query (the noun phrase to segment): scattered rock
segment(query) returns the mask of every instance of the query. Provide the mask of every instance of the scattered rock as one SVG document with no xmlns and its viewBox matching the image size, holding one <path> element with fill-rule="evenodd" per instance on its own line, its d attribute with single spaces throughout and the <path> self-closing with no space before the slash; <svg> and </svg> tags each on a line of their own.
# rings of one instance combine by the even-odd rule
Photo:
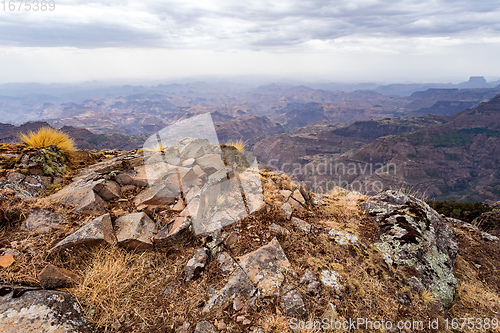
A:
<svg viewBox="0 0 500 333">
<path fill-rule="evenodd" d="M 38 278 L 41 285 L 43 289 L 67 288 L 73 286 L 73 285 L 81 283 L 82 279 L 80 276 L 68 270 L 49 264 L 38 274 Z"/>
<path fill-rule="evenodd" d="M 211 174 L 219 170 L 224 169 L 225 169 L 225 166 L 223 162 L 220 154 L 207 154 L 205 155 L 200 157 L 196 159 L 196 163 L 202 168 L 204 172 L 210 175 Z"/>
<path fill-rule="evenodd" d="M 184 322 L 182 326 L 181 326 L 176 329 L 176 333 L 190 333 L 189 329 L 191 325 L 189 322 Z"/>
<path fill-rule="evenodd" d="M 18 183 L 22 182 L 25 178 L 26 177 L 25 175 L 18 172 L 11 172 L 7 178 L 8 181 L 12 183 Z"/>
<path fill-rule="evenodd" d="M 115 220 L 115 225 L 118 229 L 116 235 L 118 245 L 122 246 L 129 249 L 146 249 L 151 248 L 153 244 L 151 240 L 153 238 L 156 227 L 155 222 L 150 219 L 145 213 L 141 212 L 142 213 L 131 213 L 122 216 Z"/>
<path fill-rule="evenodd" d="M 287 235 L 291 233 L 287 230 L 288 229 L 282 227 L 275 223 L 273 223 L 269 226 L 269 230 L 274 233 L 282 235 Z"/>
<path fill-rule="evenodd" d="M 208 256 L 206 247 L 201 247 L 196 249 L 193 256 L 187 263 L 185 267 L 185 277 L 187 281 L 195 280 L 199 278 L 207 263 Z"/>
<path fill-rule="evenodd" d="M 414 267 L 419 273 L 422 284 L 428 288 L 445 307 L 449 307 L 453 300 L 457 283 L 453 271 L 458 251 L 458 244 L 454 231 L 439 214 L 428 206 L 425 202 L 397 191 L 386 191 L 375 196 L 371 197 L 360 205 L 372 218 L 379 226 L 380 241 L 375 244 L 380 251 L 391 255 L 395 265 Z"/>
<path fill-rule="evenodd" d="M 281 307 L 286 315 L 292 317 L 299 318 L 304 318 L 307 314 L 307 310 L 303 301 L 301 294 L 296 290 L 292 290 L 284 294 L 281 298 Z"/>
<path fill-rule="evenodd" d="M 306 203 L 306 201 L 303 196 L 299 190 L 295 190 L 292 195 L 293 196 L 291 197 L 299 203 L 303 205 L 307 204 Z"/>
<path fill-rule="evenodd" d="M 78 304 L 70 294 L 61 291 L 29 290 L 16 292 L 17 287 L 1 286 L 0 289 L 9 293 L 0 295 L 0 331 L 6 333 L 29 332 L 63 332 L 86 333 L 93 332 L 93 329 L 79 309 Z M 12 296 L 16 293 L 17 297 Z"/>
<path fill-rule="evenodd" d="M 94 190 L 94 188 L 104 182 L 104 178 L 96 181 L 92 180 L 87 181 L 84 179 L 80 179 L 65 187 L 56 193 L 48 197 L 49 199 L 65 205 L 73 206 L 75 212 L 98 212 L 103 211 L 105 202 Z"/>
<path fill-rule="evenodd" d="M 288 190 L 280 190 L 279 193 L 286 199 L 284 200 L 288 200 L 292 194 L 292 191 Z"/>
<path fill-rule="evenodd" d="M 320 280 L 322 284 L 328 287 L 332 287 L 338 291 L 340 291 L 341 286 L 340 283 L 340 277 L 337 272 L 325 270 L 321 272 L 320 276 Z"/>
<path fill-rule="evenodd" d="M 49 252 L 57 251 L 76 246 L 81 245 L 91 246 L 105 243 L 116 244 L 116 239 L 111 221 L 110 214 L 105 214 L 93 220 L 78 230 L 55 245 Z"/>
<path fill-rule="evenodd" d="M 280 210 L 284 213 L 287 220 L 290 220 L 292 216 L 292 209 L 291 205 L 287 202 L 280 206 Z"/>
<path fill-rule="evenodd" d="M 41 209 L 42 210 L 34 210 L 30 212 L 27 218 L 23 223 L 21 227 L 24 230 L 30 231 L 31 233 L 38 234 L 51 232 L 53 230 L 59 229 L 63 227 L 66 222 L 63 217 L 59 214 L 55 213 L 45 210 Z"/>
<path fill-rule="evenodd" d="M 305 233 L 309 233 L 310 232 L 312 228 L 311 224 L 310 224 L 303 220 L 292 216 L 291 221 L 296 228 Z"/>
<path fill-rule="evenodd" d="M 227 325 L 225 324 L 223 320 L 217 321 L 216 319 L 216 326 L 219 331 L 221 331 L 227 329 Z"/>
<path fill-rule="evenodd" d="M 137 172 L 133 170 L 127 170 L 121 172 L 115 176 L 115 180 L 122 186 L 131 185 L 135 186 L 144 187 L 148 185 L 147 181 L 138 177 L 137 176 Z"/>
<path fill-rule="evenodd" d="M 14 257 L 12 253 L 8 253 L 10 254 L 7 254 L 0 256 L 0 266 L 4 268 L 6 268 L 10 266 L 10 265 L 14 263 Z"/>
<path fill-rule="evenodd" d="M 151 187 L 147 188 L 138 194 L 134 199 L 134 203 L 138 206 L 146 204 L 147 205 L 153 205 L 170 204 L 176 201 L 177 197 L 175 193 L 170 190 L 167 186 L 162 184 L 158 184 Z"/>
<path fill-rule="evenodd" d="M 277 295 L 285 279 L 284 274 L 287 271 L 291 270 L 291 266 L 277 239 L 275 237 L 270 243 L 254 251 L 237 258 L 237 260 L 240 266 L 248 276 L 251 281 L 257 286 L 261 293 L 262 297 Z"/>
<path fill-rule="evenodd" d="M 235 311 L 239 311 L 243 308 L 244 304 L 244 302 L 238 297 L 236 297 L 233 301 L 233 308 Z"/>
<path fill-rule="evenodd" d="M 321 284 L 317 279 L 314 273 L 308 269 L 304 272 L 304 273 L 300 278 L 299 282 L 306 285 L 306 291 L 311 294 L 316 295 L 320 293 L 321 289 Z"/>
<path fill-rule="evenodd" d="M 216 333 L 217 331 L 213 325 L 207 321 L 200 321 L 196 326 L 194 333 Z"/>
<path fill-rule="evenodd" d="M 358 237 L 354 235 L 344 232 L 337 230 L 332 230 L 327 234 L 331 237 L 338 243 L 341 245 L 351 244 L 355 244 L 358 240 Z"/>
<path fill-rule="evenodd" d="M 232 273 L 239 267 L 237 263 L 234 260 L 228 253 L 224 251 L 225 252 L 221 252 L 217 255 L 216 259 L 219 265 L 219 267 L 222 271 L 224 276 L 226 276 Z"/>
</svg>

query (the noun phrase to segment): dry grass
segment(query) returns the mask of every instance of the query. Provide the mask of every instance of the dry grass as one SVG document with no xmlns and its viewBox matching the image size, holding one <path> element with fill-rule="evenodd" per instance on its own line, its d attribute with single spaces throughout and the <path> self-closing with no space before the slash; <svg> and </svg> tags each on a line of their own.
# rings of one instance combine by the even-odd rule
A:
<svg viewBox="0 0 500 333">
<path fill-rule="evenodd" d="M 55 145 L 66 154 L 72 154 L 76 149 L 74 140 L 65 133 L 59 130 L 48 127 L 41 127 L 38 131 L 34 132 L 22 133 L 19 135 L 19 139 L 30 148 L 43 148 L 51 145 Z"/>
<path fill-rule="evenodd" d="M 226 143 L 227 146 L 232 146 L 237 149 L 236 150 L 241 152 L 245 151 L 246 143 L 246 142 L 240 139 L 241 140 L 232 140 Z"/>
</svg>

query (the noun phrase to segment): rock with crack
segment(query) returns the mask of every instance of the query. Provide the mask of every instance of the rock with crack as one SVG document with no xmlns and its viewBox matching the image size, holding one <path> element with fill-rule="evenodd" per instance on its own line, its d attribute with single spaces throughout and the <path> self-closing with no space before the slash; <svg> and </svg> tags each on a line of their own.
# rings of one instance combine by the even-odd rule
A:
<svg viewBox="0 0 500 333">
<path fill-rule="evenodd" d="M 379 226 L 379 241 L 374 243 L 380 251 L 391 255 L 395 265 L 414 267 L 419 273 L 420 282 L 433 293 L 438 300 L 446 307 L 450 306 L 453 300 L 457 283 L 453 271 L 458 251 L 458 244 L 454 231 L 438 213 L 431 208 L 423 201 L 396 191 L 386 191 L 375 196 L 371 197 L 360 205 Z"/>
<path fill-rule="evenodd" d="M 207 154 L 205 155 L 200 157 L 196 159 L 196 163 L 200 166 L 207 175 L 211 175 L 219 170 L 221 170 L 225 169 L 225 166 L 220 154 Z"/>
<path fill-rule="evenodd" d="M 118 229 L 116 234 L 118 245 L 130 249 L 151 249 L 153 244 L 151 240 L 154 235 L 156 227 L 155 222 L 148 217 L 145 213 L 141 212 L 142 213 L 132 213 L 121 216 L 115 222 L 115 227 Z"/>
<path fill-rule="evenodd" d="M 73 286 L 82 282 L 82 277 L 68 270 L 49 264 L 38 274 L 38 278 L 41 286 L 45 289 L 66 288 Z"/>
<path fill-rule="evenodd" d="M 119 183 L 121 186 L 132 185 L 140 187 L 144 187 L 148 185 L 147 180 L 137 177 L 137 172 L 133 170 L 126 170 L 119 173 L 115 176 L 115 181 Z"/>
<path fill-rule="evenodd" d="M 93 220 L 55 245 L 49 252 L 58 251 L 79 245 L 92 246 L 105 243 L 116 244 L 116 240 L 110 216 L 109 214 L 105 214 Z"/>
<path fill-rule="evenodd" d="M 190 281 L 198 279 L 203 271 L 207 263 L 208 257 L 207 250 L 204 246 L 199 248 L 195 249 L 193 256 L 187 263 L 184 269 L 186 281 Z"/>
<path fill-rule="evenodd" d="M 34 290 L 25 290 L 17 293 L 16 297 L 12 297 L 16 292 L 16 288 L 8 286 L 0 286 L 0 332 L 6 333 L 29 332 L 57 332 L 89 333 L 94 331 L 92 327 L 85 318 L 74 298 L 69 293 L 58 291 Z"/>
<path fill-rule="evenodd" d="M 28 231 L 35 234 L 47 233 L 57 229 L 61 229 L 66 223 L 65 219 L 59 214 L 42 209 L 40 210 L 35 210 L 31 211 L 25 221 L 21 224 L 21 229 Z"/>
<path fill-rule="evenodd" d="M 270 243 L 254 251 L 237 258 L 237 260 L 240 266 L 247 275 L 254 285 L 256 285 L 260 292 L 262 297 L 278 295 L 281 287 L 285 279 L 285 273 L 289 271 L 291 272 L 291 266 L 277 239 L 275 237 Z"/>
<path fill-rule="evenodd" d="M 104 210 L 105 201 L 93 190 L 106 180 L 102 179 L 96 180 L 90 180 L 80 179 L 70 184 L 54 194 L 48 197 L 48 199 L 66 205 L 73 206 L 75 212 L 99 212 Z"/>
<path fill-rule="evenodd" d="M 302 194 L 299 190 L 295 190 L 292 195 L 292 198 L 298 202 L 299 203 L 303 205 L 307 204 L 306 203 L 306 200 L 304 198 Z"/>
<path fill-rule="evenodd" d="M 281 298 L 280 304 L 283 311 L 287 316 L 298 318 L 304 318 L 307 314 L 307 310 L 304 303 L 301 295 L 298 291 L 294 289 L 284 294 Z"/>
<path fill-rule="evenodd" d="M 176 243 L 182 241 L 186 236 L 189 231 L 189 227 L 191 226 L 191 218 L 187 216 L 181 216 L 176 218 L 170 223 L 164 227 L 153 237 L 153 241 L 156 246 L 164 246 L 171 243 Z"/>
<path fill-rule="evenodd" d="M 154 205 L 169 204 L 175 202 L 177 198 L 177 196 L 167 185 L 158 184 L 145 189 L 134 198 L 134 202 L 136 206 L 145 205 L 143 204 L 150 205 Z"/>
</svg>

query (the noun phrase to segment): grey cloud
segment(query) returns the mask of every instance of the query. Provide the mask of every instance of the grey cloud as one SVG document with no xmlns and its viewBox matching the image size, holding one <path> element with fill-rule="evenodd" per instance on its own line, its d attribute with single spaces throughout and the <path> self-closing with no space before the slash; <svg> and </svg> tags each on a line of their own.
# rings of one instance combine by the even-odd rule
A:
<svg viewBox="0 0 500 333">
<path fill-rule="evenodd" d="M 386 37 L 417 36 L 451 36 L 483 34 L 494 35 L 500 33 L 500 3 L 496 0 L 475 1 L 471 0 L 419 0 L 391 0 L 371 2 L 352 0 L 314 0 L 310 1 L 294 0 L 283 2 L 277 0 L 272 2 L 255 0 L 250 2 L 230 1 L 226 5 L 210 9 L 205 9 L 189 6 L 189 2 L 176 4 L 143 2 L 144 12 L 157 19 L 150 30 L 142 30 L 140 24 L 128 23 L 110 17 L 110 23 L 106 24 L 89 18 L 86 22 L 70 23 L 61 20 L 47 21 L 40 27 L 28 23 L 24 20 L 3 22 L 0 26 L 0 44 L 26 46 L 72 46 L 84 48 L 117 46 L 130 47 L 195 47 L 222 48 L 209 43 L 222 43 L 222 47 L 235 48 L 265 48 L 269 47 L 299 45 L 312 39 L 329 40 L 352 35 L 361 36 L 382 35 Z M 199 45 L 197 37 L 208 39 L 207 44 Z"/>
</svg>

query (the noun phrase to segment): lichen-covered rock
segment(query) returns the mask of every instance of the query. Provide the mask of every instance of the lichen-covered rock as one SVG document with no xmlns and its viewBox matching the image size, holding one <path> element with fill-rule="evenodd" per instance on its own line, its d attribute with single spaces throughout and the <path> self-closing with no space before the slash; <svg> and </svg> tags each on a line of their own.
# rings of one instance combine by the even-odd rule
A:
<svg viewBox="0 0 500 333">
<path fill-rule="evenodd" d="M 164 246 L 170 243 L 180 242 L 187 234 L 191 225 L 191 218 L 186 216 L 180 216 L 175 219 L 164 227 L 153 237 L 153 241 L 156 246 Z"/>
<path fill-rule="evenodd" d="M 437 297 L 445 307 L 450 306 L 453 300 L 457 283 L 453 270 L 458 250 L 458 244 L 454 231 L 438 213 L 432 209 L 423 201 L 396 191 L 386 191 L 370 198 L 359 205 L 372 217 L 379 227 L 379 241 L 374 243 L 380 251 L 391 254 L 394 264 L 399 265 L 414 267 L 418 273 L 417 279 Z"/>
<path fill-rule="evenodd" d="M 256 285 L 260 291 L 262 297 L 270 296 L 278 294 L 285 278 L 284 273 L 291 270 L 291 266 L 277 239 L 275 237 L 270 243 L 242 256 L 237 259 L 240 266 L 248 276 L 252 283 Z"/>
<path fill-rule="evenodd" d="M 93 332 L 92 326 L 87 322 L 79 308 L 77 303 L 71 295 L 67 293 L 59 291 L 31 290 L 23 290 L 17 287 L 5 286 L 0 286 L 0 332 L 7 333 L 30 332 L 65 333 L 84 333 Z M 17 297 L 12 297 L 15 293 Z"/>
<path fill-rule="evenodd" d="M 206 321 L 200 321 L 196 326 L 194 333 L 216 333 L 217 331 L 214 326 L 210 323 Z"/>
<path fill-rule="evenodd" d="M 16 167 L 28 170 L 28 174 L 35 175 L 48 175 L 52 176 L 65 174 L 67 170 L 67 160 L 62 151 L 58 149 L 56 145 L 51 145 L 46 147 L 37 149 L 29 149 L 24 151 Z"/>
</svg>

